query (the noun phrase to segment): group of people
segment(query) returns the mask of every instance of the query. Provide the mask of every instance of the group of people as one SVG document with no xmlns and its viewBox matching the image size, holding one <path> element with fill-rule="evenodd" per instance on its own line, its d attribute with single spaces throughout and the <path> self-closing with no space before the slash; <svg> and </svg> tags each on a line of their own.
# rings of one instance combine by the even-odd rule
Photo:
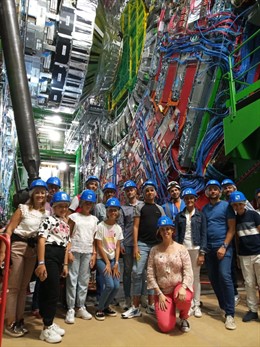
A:
<svg viewBox="0 0 260 347">
<path fill-rule="evenodd" d="M 44 324 L 39 339 L 51 343 L 60 342 L 66 331 L 54 323 L 57 306 L 59 300 L 60 276 L 66 277 L 66 293 L 67 311 L 64 323 L 73 324 L 76 317 L 88 320 L 92 318 L 85 306 L 91 270 L 96 269 L 97 293 L 97 308 L 94 317 L 99 321 L 104 321 L 107 316 L 114 317 L 118 314 L 111 306 L 118 292 L 120 284 L 120 269 L 119 258 L 121 253 L 123 260 L 123 286 L 125 298 L 124 312 L 120 315 L 124 320 L 142 316 L 141 307 L 143 295 L 148 294 L 147 313 L 156 315 L 159 329 L 163 332 L 168 332 L 176 326 L 176 308 L 179 312 L 179 325 L 182 332 L 190 331 L 189 316 L 193 315 L 199 319 L 202 315 L 200 304 L 200 267 L 205 263 L 209 279 L 218 300 L 219 308 L 211 314 L 225 314 L 225 328 L 231 330 L 237 329 L 234 318 L 237 294 L 234 262 L 237 258 L 232 254 L 236 251 L 239 259 L 246 288 L 248 311 L 243 318 L 244 322 L 258 319 L 258 302 L 256 286 L 260 286 L 260 189 L 256 191 L 257 210 L 254 210 L 242 192 L 237 191 L 234 182 L 228 178 L 220 184 L 217 180 L 211 180 L 206 183 L 205 194 L 210 200 L 201 211 L 196 207 L 197 193 L 193 188 L 182 189 L 177 181 L 170 182 L 167 188 L 171 199 L 161 206 L 156 203 L 157 193 L 157 184 L 149 179 L 142 186 L 142 201 L 138 200 L 137 184 L 131 180 L 125 182 L 123 187 L 126 203 L 122 205 L 117 198 L 117 186 L 110 181 L 103 186 L 103 200 L 97 204 L 98 176 L 88 176 L 85 185 L 85 190 L 71 201 L 70 197 L 67 193 L 60 191 L 61 183 L 57 177 L 51 177 L 46 183 L 40 179 L 33 181 L 30 187 L 30 197 L 27 203 L 19 205 L 5 230 L 11 237 L 11 269 L 9 278 L 5 332 L 10 336 L 19 337 L 29 332 L 24 323 L 24 315 L 27 287 L 34 270 L 38 279 L 35 289 L 35 300 Z M 5 259 L 5 244 L 0 245 L 0 263 Z M 220 200 L 223 194 L 226 200 Z"/>
</svg>

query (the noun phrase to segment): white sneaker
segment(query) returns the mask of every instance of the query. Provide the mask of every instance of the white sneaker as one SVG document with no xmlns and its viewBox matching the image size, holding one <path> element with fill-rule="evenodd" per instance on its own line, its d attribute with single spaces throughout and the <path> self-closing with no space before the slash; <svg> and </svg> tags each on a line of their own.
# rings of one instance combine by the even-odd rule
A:
<svg viewBox="0 0 260 347">
<path fill-rule="evenodd" d="M 201 318 L 202 317 L 202 313 L 200 307 L 199 306 L 195 306 L 193 309 L 194 313 L 194 316 L 197 318 Z"/>
<path fill-rule="evenodd" d="M 192 307 L 190 308 L 188 313 L 189 317 L 194 315 L 194 309 Z"/>
<path fill-rule="evenodd" d="M 134 306 L 133 306 L 130 308 L 125 312 L 121 314 L 121 317 L 125 319 L 130 319 L 135 317 L 139 317 L 143 315 L 142 314 L 139 308 L 137 308 Z"/>
<path fill-rule="evenodd" d="M 141 305 L 143 308 L 147 308 L 148 305 L 147 301 L 147 297 L 145 295 L 141 295 Z"/>
<path fill-rule="evenodd" d="M 43 330 L 42 331 L 39 337 L 40 340 L 45 341 L 49 343 L 57 343 L 62 341 L 62 337 L 58 334 L 57 333 L 54 329 L 53 325 L 52 325 L 47 328 Z"/>
<path fill-rule="evenodd" d="M 80 308 L 76 311 L 76 316 L 77 318 L 81 318 L 87 320 L 88 320 L 92 319 L 92 315 L 86 310 L 85 306 L 84 306 Z"/>
<path fill-rule="evenodd" d="M 236 325 L 234 319 L 231 315 L 227 315 L 226 318 L 225 325 L 226 329 L 230 330 L 234 330 L 236 329 Z"/>
<path fill-rule="evenodd" d="M 58 335 L 63 336 L 65 335 L 65 330 L 61 328 L 60 327 L 60 326 L 55 323 L 52 324 L 53 329 Z"/>
<path fill-rule="evenodd" d="M 240 300 L 240 295 L 238 294 L 237 296 L 236 294 L 234 298 L 235 302 L 235 306 L 237 306 L 239 304 Z"/>
<path fill-rule="evenodd" d="M 66 314 L 65 323 L 70 324 L 74 324 L 75 322 L 75 310 L 72 308 L 68 310 Z"/>
</svg>

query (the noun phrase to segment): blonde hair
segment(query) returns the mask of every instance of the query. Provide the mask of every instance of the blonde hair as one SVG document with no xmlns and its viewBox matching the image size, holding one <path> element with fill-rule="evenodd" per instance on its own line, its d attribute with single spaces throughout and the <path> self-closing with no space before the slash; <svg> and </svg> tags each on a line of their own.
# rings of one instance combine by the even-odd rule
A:
<svg viewBox="0 0 260 347">
<path fill-rule="evenodd" d="M 35 209 L 34 202 L 34 198 L 35 190 L 34 190 L 27 203 L 28 207 L 29 205 L 29 210 Z M 39 211 L 43 213 L 45 212 L 45 205 L 47 201 L 47 190 L 45 196 L 44 202 L 43 200 L 41 207 L 40 205 Z"/>
</svg>

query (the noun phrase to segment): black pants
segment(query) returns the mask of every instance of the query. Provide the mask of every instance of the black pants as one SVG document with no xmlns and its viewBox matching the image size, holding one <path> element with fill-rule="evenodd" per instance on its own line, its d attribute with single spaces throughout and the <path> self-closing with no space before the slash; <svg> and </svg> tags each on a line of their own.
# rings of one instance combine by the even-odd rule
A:
<svg viewBox="0 0 260 347">
<path fill-rule="evenodd" d="M 43 322 L 45 326 L 49 326 L 53 324 L 53 322 L 56 312 L 59 298 L 60 286 L 60 277 L 63 265 L 65 252 L 65 248 L 63 247 L 52 245 L 47 245 L 45 249 L 45 264 L 47 272 L 47 279 L 40 283 L 39 294 L 39 310 L 40 314 L 43 318 Z"/>
</svg>

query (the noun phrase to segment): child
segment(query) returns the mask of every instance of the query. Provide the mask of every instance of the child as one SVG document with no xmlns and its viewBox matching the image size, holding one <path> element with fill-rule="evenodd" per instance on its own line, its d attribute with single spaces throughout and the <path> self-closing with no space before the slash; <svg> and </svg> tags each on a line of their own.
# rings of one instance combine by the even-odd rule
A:
<svg viewBox="0 0 260 347">
<path fill-rule="evenodd" d="M 78 308 L 76 312 L 76 317 L 88 320 L 92 318 L 92 315 L 86 310 L 85 305 L 90 274 L 90 270 L 94 267 L 96 260 L 96 253 L 94 245 L 94 238 L 97 228 L 98 218 L 90 214 L 90 212 L 93 208 L 93 206 L 96 202 L 96 194 L 91 190 L 84 190 L 80 198 L 80 204 L 81 212 L 72 213 L 69 217 L 69 224 L 71 232 L 71 248 L 69 251 L 69 275 L 66 280 L 66 297 L 68 309 L 65 320 L 66 323 L 71 324 L 75 323 L 75 303 Z"/>
<path fill-rule="evenodd" d="M 247 298 L 247 303 L 249 310 L 242 319 L 243 322 L 247 322 L 258 319 L 258 302 L 256 286 L 260 287 L 260 216 L 257 212 L 246 208 L 246 198 L 242 192 L 236 191 L 230 194 L 230 203 L 237 214 L 236 217 L 236 228 L 238 243 L 238 253 L 243 276 L 245 281 L 245 285 Z"/>
<path fill-rule="evenodd" d="M 40 339 L 49 343 L 56 343 L 61 341 L 65 331 L 53 322 L 56 312 L 57 305 L 59 297 L 60 281 L 60 275 L 66 277 L 68 273 L 68 248 L 70 248 L 70 229 L 66 217 L 70 201 L 69 195 L 64 192 L 56 192 L 53 196 L 51 203 L 53 211 L 53 215 L 45 219 L 40 225 L 38 232 L 38 266 L 35 271 L 41 282 L 39 290 L 39 304 L 40 314 L 43 319 L 44 328 L 40 335 Z"/>
<path fill-rule="evenodd" d="M 97 241 L 97 267 L 102 279 L 102 283 L 104 283 L 104 288 L 101 294 L 97 311 L 95 315 L 95 319 L 102 321 L 105 319 L 105 315 L 114 317 L 118 314 L 109 307 L 109 306 L 115 297 L 119 289 L 120 282 L 119 261 L 118 263 L 120 252 L 120 241 L 123 240 L 123 235 L 121 227 L 116 222 L 119 216 L 120 203 L 117 198 L 109 198 L 105 204 L 107 216 L 106 220 L 98 224 L 98 230 L 95 238 Z"/>
</svg>

